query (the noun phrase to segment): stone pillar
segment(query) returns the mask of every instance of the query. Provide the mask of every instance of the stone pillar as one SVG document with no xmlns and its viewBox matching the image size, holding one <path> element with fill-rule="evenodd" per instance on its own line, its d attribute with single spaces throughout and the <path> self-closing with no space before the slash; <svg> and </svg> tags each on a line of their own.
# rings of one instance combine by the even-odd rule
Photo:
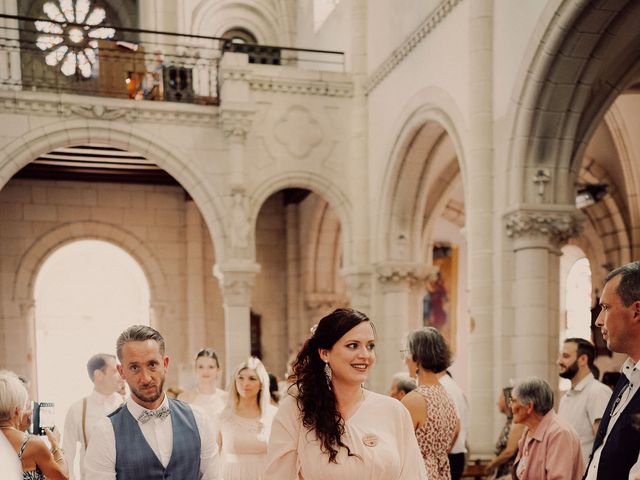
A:
<svg viewBox="0 0 640 480">
<path fill-rule="evenodd" d="M 342 269 L 341 273 L 345 280 L 347 290 L 350 300 L 350 304 L 353 308 L 362 312 L 368 315 L 372 315 L 372 305 L 371 301 L 373 276 L 371 270 L 368 266 L 356 266 L 354 267 L 346 267 Z"/>
<path fill-rule="evenodd" d="M 222 59 L 220 69 L 221 86 L 220 93 L 220 117 L 221 127 L 229 143 L 230 186 L 232 191 L 244 189 L 245 151 L 245 140 L 250 129 L 254 108 L 251 103 L 250 89 L 247 77 L 250 70 L 248 64 L 248 55 L 226 52 Z"/>
<path fill-rule="evenodd" d="M 555 363 L 559 347 L 559 261 L 561 246 L 580 232 L 581 215 L 576 211 L 574 206 L 537 206 L 533 208 L 523 208 L 507 213 L 505 220 L 507 236 L 512 239 L 515 263 L 514 302 L 514 335 L 512 348 L 515 362 L 515 373 L 517 378 L 536 376 L 544 378 L 554 384 L 557 379 L 557 369 Z"/>
<path fill-rule="evenodd" d="M 223 295 L 225 322 L 225 363 L 228 375 L 236 365 L 246 360 L 250 354 L 250 319 L 251 297 L 255 279 L 260 270 L 260 265 L 250 260 L 238 259 L 215 265 L 214 274 L 218 279 Z"/>
<path fill-rule="evenodd" d="M 300 240 L 299 217 L 299 203 L 288 203 L 285 207 L 286 235 L 287 277 L 286 281 L 287 285 L 287 316 L 286 320 L 287 336 L 287 351 L 297 351 L 299 342 L 304 338 L 302 296 L 302 285 L 303 283 L 301 269 Z"/>
<path fill-rule="evenodd" d="M 408 331 L 422 326 L 421 304 L 422 296 L 418 293 L 432 269 L 425 264 L 397 262 L 399 263 L 386 263 L 378 265 L 376 270 L 382 305 L 378 310 L 380 314 L 377 318 L 373 318 L 377 333 L 376 366 L 370 382 L 373 389 L 379 392 L 386 392 L 392 375 L 405 369 L 399 350 L 404 348 L 405 337 Z"/>
<path fill-rule="evenodd" d="M 351 201 L 354 214 L 351 219 L 351 232 L 350 245 L 345 245 L 344 251 L 346 262 L 350 265 L 368 265 L 371 261 L 371 253 L 370 248 L 371 238 L 370 227 L 371 215 L 377 214 L 369 208 L 372 203 L 369 194 L 368 123 L 368 99 L 366 93 L 366 84 L 368 77 L 367 53 L 368 49 L 367 40 L 367 0 L 351 0 L 351 56 L 352 62 L 351 69 L 354 88 L 352 102 L 349 147 L 349 160 L 345 166 L 349 179 Z"/>
<path fill-rule="evenodd" d="M 494 271 L 493 266 L 494 241 L 493 236 L 493 107 L 493 57 L 493 0 L 475 0 L 469 3 L 469 63 L 471 75 L 469 83 L 469 143 L 465 162 L 466 168 L 465 199 L 466 221 L 469 243 L 469 311 L 475 328 L 470 336 L 469 392 L 471 409 L 470 437 L 469 441 L 471 450 L 475 453 L 492 453 L 494 437 L 486 433 L 493 431 L 493 416 L 496 415 L 494 401 L 495 394 L 494 375 L 496 360 L 494 356 L 494 322 L 496 318 L 493 300 Z"/>
<path fill-rule="evenodd" d="M 203 347 L 206 338 L 205 317 L 204 272 L 203 233 L 202 218 L 194 200 L 187 200 L 186 211 L 186 259 L 187 273 L 186 278 L 187 292 L 187 349 L 185 361 L 192 359 L 196 351 Z"/>
</svg>

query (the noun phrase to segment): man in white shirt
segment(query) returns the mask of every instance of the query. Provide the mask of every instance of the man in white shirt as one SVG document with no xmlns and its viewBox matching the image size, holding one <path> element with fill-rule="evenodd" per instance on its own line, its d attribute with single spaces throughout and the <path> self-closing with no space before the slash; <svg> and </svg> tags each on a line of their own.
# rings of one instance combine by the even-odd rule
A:
<svg viewBox="0 0 640 480">
<path fill-rule="evenodd" d="M 211 480 L 217 478 L 217 464 L 218 450 L 213 426 L 203 411 L 167 396 L 164 391 L 165 377 L 169 363 L 169 357 L 165 355 L 165 342 L 160 333 L 148 326 L 135 325 L 122 332 L 117 341 L 118 371 L 129 386 L 131 396 L 123 406 L 95 426 L 85 459 L 87 478 L 95 480 L 158 480 L 166 478 Z"/>
<path fill-rule="evenodd" d="M 581 338 L 567 338 L 564 343 L 557 362 L 560 377 L 571 380 L 571 389 L 561 398 L 558 410 L 558 415 L 574 427 L 580 438 L 582 454 L 586 466 L 593 446 L 593 442 L 601 419 L 611 395 L 611 389 L 594 378 L 592 372 L 595 355 L 595 347 L 588 341 Z"/>
<path fill-rule="evenodd" d="M 468 435 L 469 423 L 469 407 L 467 399 L 459 385 L 455 382 L 448 371 L 438 373 L 439 382 L 445 389 L 455 404 L 457 414 L 460 420 L 460 430 L 456 439 L 449 453 L 450 471 L 452 480 L 459 480 L 462 476 L 465 466 L 465 457 L 467 452 L 466 445 L 466 440 Z"/>
<path fill-rule="evenodd" d="M 640 395 L 637 394 L 640 381 L 640 263 L 636 261 L 618 268 L 608 274 L 600 301 L 601 311 L 595 323 L 601 329 L 603 337 L 611 351 L 626 353 L 629 357 L 623 365 L 621 378 L 615 388 L 603 415 L 595 439 L 590 461 L 584 478 L 588 480 L 635 479 L 640 471 L 640 432 L 637 423 L 640 413 Z"/>
<path fill-rule="evenodd" d="M 94 385 L 93 393 L 73 404 L 67 412 L 64 425 L 63 448 L 70 472 L 70 479 L 74 480 L 86 478 L 84 472 L 84 459 L 86 448 L 91 437 L 92 428 L 98 421 L 114 411 L 123 403 L 124 399 L 118 392 L 123 382 L 116 368 L 116 356 L 107 354 L 101 353 L 91 357 L 87 363 L 87 372 Z M 80 450 L 79 459 L 79 475 L 74 468 L 78 446 Z"/>
</svg>

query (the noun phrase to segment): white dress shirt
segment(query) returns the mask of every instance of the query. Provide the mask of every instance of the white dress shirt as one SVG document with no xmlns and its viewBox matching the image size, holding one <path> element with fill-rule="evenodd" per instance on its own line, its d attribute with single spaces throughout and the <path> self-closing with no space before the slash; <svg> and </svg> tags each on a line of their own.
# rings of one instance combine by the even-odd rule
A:
<svg viewBox="0 0 640 480">
<path fill-rule="evenodd" d="M 611 389 L 594 378 L 589 372 L 576 386 L 572 388 L 561 398 L 557 415 L 567 421 L 576 431 L 580 439 L 583 458 L 586 466 L 592 450 L 595 437 L 593 430 L 594 422 L 601 419 L 611 396 Z"/>
<path fill-rule="evenodd" d="M 115 480 L 116 476 L 115 469 L 116 451 L 114 430 L 110 419 L 104 418 L 94 428 L 92 438 L 87 451 L 85 462 L 87 477 L 92 480 Z M 218 449 L 213 426 L 205 413 L 198 406 L 191 406 L 199 432 L 201 441 L 200 461 L 200 480 L 212 480 L 217 478 L 218 472 Z M 167 466 L 171 457 L 173 445 L 173 433 L 171 415 L 164 419 L 152 418 L 144 424 L 138 424 L 145 439 L 163 466 Z M 145 409 L 130 398 L 126 401 L 126 407 L 136 420 Z M 168 399 L 165 394 L 163 402 L 158 408 L 168 407 Z"/>
<path fill-rule="evenodd" d="M 621 372 L 629 379 L 630 385 L 623 394 L 621 398 L 621 402 L 615 410 L 621 413 L 627 406 L 639 389 L 640 383 L 640 364 L 636 364 L 631 358 L 628 358 L 623 365 Z M 605 437 L 601 446 L 594 452 L 592 460 L 589 466 L 585 480 L 597 480 L 599 461 L 603 448 L 613 427 L 621 414 L 611 416 Z M 629 476 L 629 480 L 634 480 L 636 473 L 640 471 L 640 454 L 637 461 L 632 467 Z"/>
<path fill-rule="evenodd" d="M 447 373 L 440 377 L 439 382 L 445 389 L 455 404 L 456 412 L 460 421 L 460 430 L 456 439 L 449 453 L 452 454 L 466 453 L 466 442 L 469 425 L 469 407 L 467 399 L 462 390 Z"/>
<path fill-rule="evenodd" d="M 69 468 L 70 480 L 76 480 L 86 478 L 84 470 L 84 462 L 85 450 L 82 421 L 83 399 L 72 405 L 67 412 L 64 425 L 62 446 L 65 453 L 65 457 Z M 119 407 L 124 401 L 122 396 L 118 393 L 114 393 L 108 396 L 102 395 L 94 390 L 86 399 L 87 403 L 85 426 L 85 430 L 87 442 L 89 442 L 93 426 L 100 420 L 105 417 Z M 74 465 L 78 444 L 80 449 L 79 457 L 80 477 L 75 473 Z"/>
</svg>

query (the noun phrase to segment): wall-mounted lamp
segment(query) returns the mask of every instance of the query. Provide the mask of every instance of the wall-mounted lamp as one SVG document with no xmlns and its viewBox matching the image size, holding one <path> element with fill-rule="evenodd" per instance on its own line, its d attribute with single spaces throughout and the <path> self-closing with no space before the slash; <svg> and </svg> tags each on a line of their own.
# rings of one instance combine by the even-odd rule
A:
<svg viewBox="0 0 640 480">
<path fill-rule="evenodd" d="M 576 208 L 581 209 L 591 206 L 601 200 L 608 192 L 608 184 L 587 184 L 585 185 L 580 185 L 576 193 Z"/>
</svg>

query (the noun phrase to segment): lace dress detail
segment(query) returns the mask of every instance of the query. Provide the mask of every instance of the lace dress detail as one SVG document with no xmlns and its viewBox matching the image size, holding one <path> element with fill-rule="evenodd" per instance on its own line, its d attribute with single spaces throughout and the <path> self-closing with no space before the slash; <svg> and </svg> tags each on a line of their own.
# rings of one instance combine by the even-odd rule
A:
<svg viewBox="0 0 640 480">
<path fill-rule="evenodd" d="M 452 442 L 458 419 L 453 401 L 442 386 L 438 385 L 421 385 L 415 391 L 423 396 L 426 402 L 427 418 L 423 425 L 419 426 L 416 430 L 416 436 L 426 467 L 429 480 L 451 480 L 448 455 Z"/>
<path fill-rule="evenodd" d="M 46 478 L 40 470 L 38 466 L 33 470 L 27 471 L 23 471 L 23 477 L 22 475 L 23 480 L 46 480 Z M 26 448 L 28 442 L 32 436 L 28 434 L 25 434 L 23 442 L 18 453 L 18 458 L 22 459 L 21 458 Z"/>
</svg>

